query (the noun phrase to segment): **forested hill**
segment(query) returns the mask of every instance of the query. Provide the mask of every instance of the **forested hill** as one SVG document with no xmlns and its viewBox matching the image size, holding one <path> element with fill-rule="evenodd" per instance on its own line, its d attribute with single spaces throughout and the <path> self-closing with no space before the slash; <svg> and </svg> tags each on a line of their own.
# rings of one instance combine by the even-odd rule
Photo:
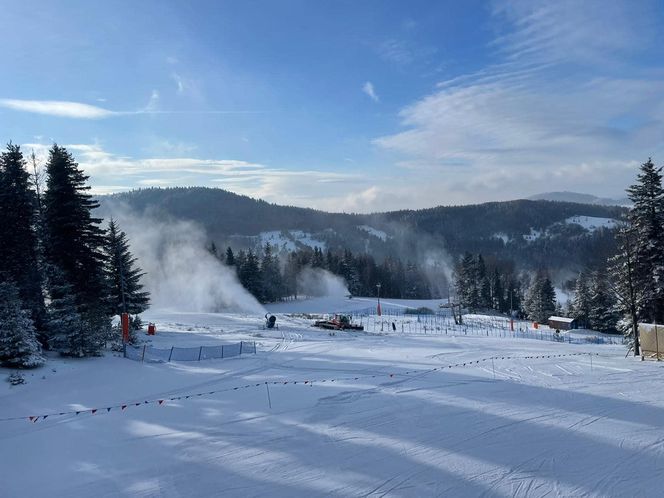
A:
<svg viewBox="0 0 664 498">
<path fill-rule="evenodd" d="M 115 204 L 123 204 L 136 214 L 147 212 L 197 222 L 205 228 L 210 239 L 220 246 L 228 244 L 238 247 L 247 247 L 268 241 L 280 247 L 289 248 L 318 245 L 324 248 L 369 252 L 379 259 L 389 255 L 418 259 L 431 250 L 442 249 L 454 257 L 466 251 L 515 260 L 526 267 L 541 266 L 576 269 L 593 263 L 595 259 L 604 257 L 613 250 L 612 220 L 620 219 L 626 210 L 621 207 L 550 201 L 519 200 L 460 206 L 441 206 L 428 209 L 399 211 L 366 215 L 331 213 L 310 209 L 272 204 L 219 189 L 192 187 L 193 188 L 144 189 L 102 197 L 102 214 L 107 215 Z"/>
</svg>

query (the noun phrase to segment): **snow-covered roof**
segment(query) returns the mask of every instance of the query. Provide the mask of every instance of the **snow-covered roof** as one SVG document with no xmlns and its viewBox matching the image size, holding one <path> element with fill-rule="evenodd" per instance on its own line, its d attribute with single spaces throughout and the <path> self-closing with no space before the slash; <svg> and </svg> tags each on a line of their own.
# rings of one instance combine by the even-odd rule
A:
<svg viewBox="0 0 664 498">
<path fill-rule="evenodd" d="M 555 321 L 565 323 L 572 323 L 574 320 L 574 318 L 563 317 L 555 316 L 550 316 L 548 320 L 551 321 Z"/>
</svg>

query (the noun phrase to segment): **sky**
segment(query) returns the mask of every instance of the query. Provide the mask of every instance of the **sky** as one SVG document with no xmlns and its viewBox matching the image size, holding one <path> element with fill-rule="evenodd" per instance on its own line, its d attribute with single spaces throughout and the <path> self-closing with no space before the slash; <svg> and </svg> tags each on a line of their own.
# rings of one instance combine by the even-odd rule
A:
<svg viewBox="0 0 664 498">
<path fill-rule="evenodd" d="M 664 164 L 664 50 L 658 30 L 664 23 L 664 0 L 596 0 L 397 1 L 381 0 L 179 1 L 56 1 L 6 0 L 0 16 L 0 41 L 3 68 L 0 79 L 0 140 L 15 142 L 44 161 L 50 144 L 66 145 L 89 176 L 95 194 L 149 187 L 196 186 L 217 187 L 278 203 L 335 211 L 370 212 L 521 198 L 543 192 L 565 190 L 619 198 L 635 177 L 639 164 L 652 157 L 656 164 Z"/>
</svg>

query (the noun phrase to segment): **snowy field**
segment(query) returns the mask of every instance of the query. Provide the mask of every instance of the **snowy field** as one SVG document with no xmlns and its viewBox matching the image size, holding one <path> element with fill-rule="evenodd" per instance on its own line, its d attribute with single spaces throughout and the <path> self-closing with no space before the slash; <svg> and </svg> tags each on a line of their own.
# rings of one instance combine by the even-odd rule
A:
<svg viewBox="0 0 664 498">
<path fill-rule="evenodd" d="M 223 496 L 661 496 L 664 471 L 664 372 L 660 364 L 625 358 L 624 346 L 558 343 L 496 336 L 462 335 L 411 335 L 399 332 L 330 334 L 310 327 L 312 320 L 284 312 L 332 312 L 361 300 L 328 301 L 289 303 L 269 307 L 278 314 L 279 330 L 264 330 L 262 316 L 164 312 L 146 312 L 145 321 L 156 321 L 158 332 L 150 343 L 159 347 L 220 345 L 244 340 L 257 342 L 258 353 L 231 359 L 173 363 L 139 363 L 108 353 L 104 358 L 77 360 L 52 358 L 44 368 L 26 373 L 26 385 L 0 384 L 0 497 Z M 74 410 L 82 412 L 30 421 L 26 417 Z M 429 305 L 433 304 L 392 302 L 393 308 Z"/>
</svg>

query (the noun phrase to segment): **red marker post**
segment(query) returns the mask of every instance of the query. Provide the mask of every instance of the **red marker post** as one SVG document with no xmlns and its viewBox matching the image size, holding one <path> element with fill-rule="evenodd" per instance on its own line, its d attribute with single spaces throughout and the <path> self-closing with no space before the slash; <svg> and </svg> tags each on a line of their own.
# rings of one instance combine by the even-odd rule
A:
<svg viewBox="0 0 664 498">
<path fill-rule="evenodd" d="M 128 343 L 129 341 L 129 314 L 127 313 L 122 313 L 121 316 L 122 335 L 123 339 L 123 343 Z"/>
</svg>

